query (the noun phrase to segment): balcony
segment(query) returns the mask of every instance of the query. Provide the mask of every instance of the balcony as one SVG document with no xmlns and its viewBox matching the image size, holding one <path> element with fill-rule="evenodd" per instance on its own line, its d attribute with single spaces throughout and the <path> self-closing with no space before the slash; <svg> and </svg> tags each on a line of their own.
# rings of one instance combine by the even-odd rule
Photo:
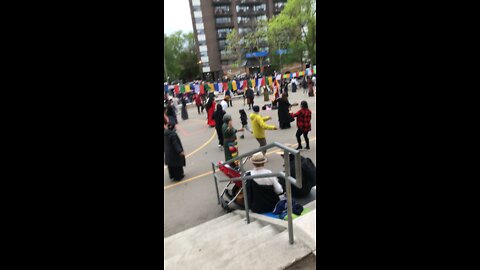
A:
<svg viewBox="0 0 480 270">
<path fill-rule="evenodd" d="M 232 15 L 231 11 L 224 9 L 218 9 L 214 11 L 214 15 L 217 17 L 226 16 L 230 16 Z"/>
<path fill-rule="evenodd" d="M 233 21 L 229 21 L 231 22 L 216 22 L 215 24 L 216 28 L 230 28 L 234 27 Z"/>
<path fill-rule="evenodd" d="M 266 3 L 266 0 L 242 0 L 237 2 L 237 5 L 246 5 L 259 4 Z"/>
<path fill-rule="evenodd" d="M 223 5 L 227 4 L 229 5 L 231 4 L 231 0 L 213 0 L 212 3 L 213 1 L 213 5 Z"/>
<path fill-rule="evenodd" d="M 256 11 L 255 11 L 251 9 L 249 10 L 243 11 L 245 10 L 239 10 L 237 13 L 238 16 L 242 16 L 257 15 L 264 15 L 266 14 L 266 10 L 264 9 L 260 9 Z"/>
<path fill-rule="evenodd" d="M 228 34 L 229 33 L 217 33 L 218 35 L 218 39 L 226 39 Z"/>
</svg>

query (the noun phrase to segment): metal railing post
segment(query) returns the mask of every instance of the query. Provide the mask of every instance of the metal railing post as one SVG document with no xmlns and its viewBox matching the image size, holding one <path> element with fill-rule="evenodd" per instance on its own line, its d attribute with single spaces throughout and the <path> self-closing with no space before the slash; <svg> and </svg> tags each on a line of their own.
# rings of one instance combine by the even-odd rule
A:
<svg viewBox="0 0 480 270">
<path fill-rule="evenodd" d="M 292 202 L 291 185 L 290 181 L 288 178 L 290 175 L 290 163 L 289 152 L 286 150 L 284 150 L 285 176 L 286 176 L 285 180 L 287 197 L 287 205 L 288 223 L 289 243 L 292 245 L 294 242 L 293 230 L 292 209 Z"/>
<path fill-rule="evenodd" d="M 242 179 L 243 192 L 244 196 L 244 202 L 246 214 L 247 224 L 251 223 L 250 222 L 249 213 L 248 196 L 246 184 L 247 184 L 247 180 L 243 178 L 245 176 L 244 165 L 244 164 L 240 158 L 240 171 Z"/>
<path fill-rule="evenodd" d="M 295 154 L 295 172 L 296 186 L 301 189 L 303 184 L 302 178 L 301 161 L 301 157 L 300 153 L 296 153 L 298 154 Z"/>
<path fill-rule="evenodd" d="M 219 193 L 218 184 L 217 177 L 215 173 L 215 165 L 212 161 L 212 166 L 214 181 L 215 186 L 217 195 L 218 204 L 220 204 L 220 197 Z"/>
</svg>

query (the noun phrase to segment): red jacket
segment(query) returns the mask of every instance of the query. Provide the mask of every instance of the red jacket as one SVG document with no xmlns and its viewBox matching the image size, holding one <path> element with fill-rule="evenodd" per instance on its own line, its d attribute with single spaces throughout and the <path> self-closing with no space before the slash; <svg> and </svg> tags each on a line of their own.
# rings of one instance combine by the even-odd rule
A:
<svg viewBox="0 0 480 270">
<path fill-rule="evenodd" d="M 196 105 L 201 105 L 202 104 L 202 100 L 200 96 L 201 95 L 196 95 L 195 101 Z"/>
<path fill-rule="evenodd" d="M 311 130 L 311 112 L 309 109 L 303 108 L 294 114 L 293 113 L 293 117 L 297 117 L 297 125 L 298 129 L 302 130 L 303 132 L 307 132 Z"/>
</svg>

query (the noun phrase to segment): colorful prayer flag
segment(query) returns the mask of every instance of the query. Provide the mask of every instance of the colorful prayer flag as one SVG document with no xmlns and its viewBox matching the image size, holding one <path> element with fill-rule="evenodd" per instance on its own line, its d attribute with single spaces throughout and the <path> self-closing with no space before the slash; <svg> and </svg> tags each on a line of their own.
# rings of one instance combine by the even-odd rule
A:
<svg viewBox="0 0 480 270">
<path fill-rule="evenodd" d="M 185 85 L 185 90 L 188 94 L 191 90 L 190 85 L 186 84 L 188 85 Z"/>
<path fill-rule="evenodd" d="M 256 82 L 255 79 L 250 80 L 253 81 L 251 83 L 253 88 L 254 87 L 256 86 Z"/>
<path fill-rule="evenodd" d="M 182 84 L 180 87 L 180 93 L 185 93 L 185 85 Z"/>
<path fill-rule="evenodd" d="M 262 77 L 261 81 L 261 85 L 264 86 L 266 85 L 265 77 Z"/>
<path fill-rule="evenodd" d="M 247 80 L 243 80 L 243 89 L 246 89 L 247 87 Z"/>
<path fill-rule="evenodd" d="M 174 93 L 177 94 L 178 94 L 180 89 L 179 90 L 179 85 L 178 84 L 174 86 Z"/>
<path fill-rule="evenodd" d="M 164 87 L 164 92 L 168 93 L 168 84 L 165 84 Z"/>
<path fill-rule="evenodd" d="M 253 87 L 252 84 L 252 80 L 247 80 L 247 83 L 248 87 L 251 87 L 249 88 Z"/>
<path fill-rule="evenodd" d="M 235 92 L 237 89 L 237 85 L 236 81 L 232 81 L 232 88 Z"/>
<path fill-rule="evenodd" d="M 269 76 L 268 79 L 268 85 L 271 86 L 273 85 L 272 78 L 272 76 Z"/>
<path fill-rule="evenodd" d="M 197 92 L 197 95 L 200 91 L 200 86 L 198 83 L 194 85 L 194 90 L 196 94 Z"/>
<path fill-rule="evenodd" d="M 225 91 L 226 90 L 231 88 L 232 87 L 229 88 L 229 86 L 227 82 L 223 82 L 223 90 Z"/>
<path fill-rule="evenodd" d="M 200 84 L 199 88 L 200 86 L 200 93 L 202 96 L 205 92 L 205 88 L 203 84 L 204 83 Z"/>
<path fill-rule="evenodd" d="M 228 88 L 229 90 L 233 90 L 232 81 L 228 82 Z"/>
</svg>

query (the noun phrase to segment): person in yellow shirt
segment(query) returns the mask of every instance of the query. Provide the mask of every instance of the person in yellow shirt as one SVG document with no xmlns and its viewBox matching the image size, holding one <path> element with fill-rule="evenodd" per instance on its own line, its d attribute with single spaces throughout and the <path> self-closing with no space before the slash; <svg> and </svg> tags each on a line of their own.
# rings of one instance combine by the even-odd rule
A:
<svg viewBox="0 0 480 270">
<path fill-rule="evenodd" d="M 269 125 L 264 122 L 272 118 L 270 116 L 266 116 L 264 117 L 259 114 L 259 110 L 260 110 L 258 105 L 254 105 L 253 108 L 253 113 L 250 114 L 250 118 L 252 122 L 252 125 L 253 135 L 257 140 L 261 146 L 259 147 L 264 146 L 267 144 L 265 136 L 265 130 L 277 130 L 277 127 L 273 125 Z M 266 150 L 265 150 L 261 152 L 265 155 L 266 154 Z"/>
</svg>

